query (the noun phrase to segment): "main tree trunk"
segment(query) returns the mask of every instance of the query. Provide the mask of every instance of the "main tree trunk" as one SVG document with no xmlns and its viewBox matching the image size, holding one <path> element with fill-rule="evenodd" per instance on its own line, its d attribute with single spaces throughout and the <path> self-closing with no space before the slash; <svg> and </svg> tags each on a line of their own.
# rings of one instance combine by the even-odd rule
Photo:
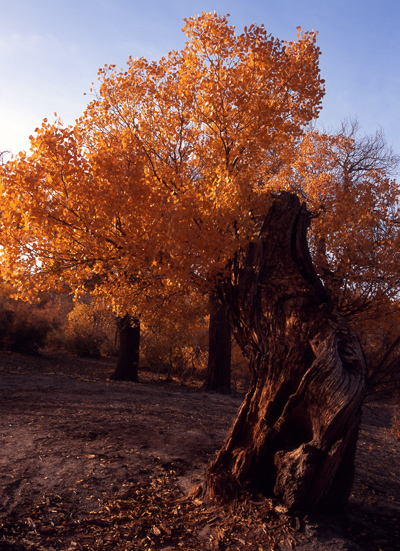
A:
<svg viewBox="0 0 400 551">
<path fill-rule="evenodd" d="M 347 502 L 353 480 L 356 443 L 365 388 L 365 359 L 357 336 L 334 307 L 313 268 L 306 239 L 309 215 L 295 195 L 284 193 L 274 198 L 257 240 L 233 260 L 231 268 L 231 278 L 220 284 L 220 296 L 227 309 L 234 334 L 244 353 L 249 357 L 252 376 L 250 387 L 236 420 L 222 448 L 207 472 L 206 495 L 209 500 L 225 500 L 234 498 L 243 488 L 253 489 L 277 498 L 289 508 L 307 510 L 318 508 L 337 510 Z"/>
</svg>

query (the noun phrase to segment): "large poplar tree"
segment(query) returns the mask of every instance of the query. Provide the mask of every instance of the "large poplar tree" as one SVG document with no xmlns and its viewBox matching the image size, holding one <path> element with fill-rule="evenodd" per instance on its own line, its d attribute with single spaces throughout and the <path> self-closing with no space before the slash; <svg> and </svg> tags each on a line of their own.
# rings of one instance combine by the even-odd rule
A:
<svg viewBox="0 0 400 551">
<path fill-rule="evenodd" d="M 225 17 L 205 13 L 186 21 L 187 46 L 156 62 L 131 58 L 125 71 L 109 65 L 100 71 L 101 86 L 94 100 L 72 128 L 45 122 L 32 139 L 30 155 L 21 154 L 2 170 L 2 267 L 5 274 L 27 292 L 29 286 L 53 287 L 62 281 L 74 289 L 84 288 L 88 280 L 96 282 L 93 292 L 109 298 L 119 316 L 144 314 L 155 299 L 164 304 L 181 294 L 197 292 L 217 297 L 226 309 L 234 335 L 251 364 L 251 386 L 230 434 L 207 474 L 205 489 L 208 499 L 231 499 L 247 486 L 278 497 L 291 508 L 342 507 L 351 488 L 353 462 L 365 380 L 365 361 L 357 336 L 346 323 L 313 269 L 306 236 L 311 214 L 299 196 L 313 208 L 321 181 L 301 178 L 299 152 L 303 149 L 305 128 L 318 116 L 324 91 L 319 72 L 316 34 L 300 31 L 293 42 L 282 42 L 268 35 L 263 26 L 251 26 L 238 35 Z"/>
</svg>

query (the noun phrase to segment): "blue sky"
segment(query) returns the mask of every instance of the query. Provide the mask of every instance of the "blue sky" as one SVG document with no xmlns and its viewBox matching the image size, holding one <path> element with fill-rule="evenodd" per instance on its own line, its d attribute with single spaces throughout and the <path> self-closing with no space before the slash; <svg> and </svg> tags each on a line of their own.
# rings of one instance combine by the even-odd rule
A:
<svg viewBox="0 0 400 551">
<path fill-rule="evenodd" d="M 84 95 L 96 81 L 98 68 L 111 63 L 123 67 L 130 56 L 158 59 L 172 49 L 179 49 L 184 45 L 183 19 L 205 11 L 216 11 L 220 14 L 230 14 L 230 22 L 236 26 L 238 33 L 246 25 L 263 23 L 269 33 L 279 39 L 294 39 L 297 26 L 319 32 L 318 43 L 321 49 L 321 72 L 326 81 L 326 94 L 319 123 L 330 129 L 338 128 L 343 119 L 357 116 L 363 130 L 369 134 L 381 126 L 388 142 L 400 154 L 399 124 L 400 120 L 399 92 L 400 88 L 400 0 L 168 0 L 1 0 L 0 66 L 0 151 L 10 150 L 14 153 L 29 148 L 29 136 L 45 117 L 53 121 L 55 111 L 69 125 L 80 116 L 91 97 Z"/>
</svg>

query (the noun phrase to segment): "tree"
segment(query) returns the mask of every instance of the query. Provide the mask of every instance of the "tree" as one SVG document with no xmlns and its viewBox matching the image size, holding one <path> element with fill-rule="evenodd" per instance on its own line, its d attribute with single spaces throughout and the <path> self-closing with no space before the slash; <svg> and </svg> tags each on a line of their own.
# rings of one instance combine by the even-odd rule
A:
<svg viewBox="0 0 400 551">
<path fill-rule="evenodd" d="M 140 320 L 137 318 L 133 318 L 127 314 L 125 316 L 116 318 L 119 340 L 119 345 L 120 349 L 117 366 L 111 378 L 115 380 L 120 380 L 138 382 L 139 362 L 140 338 Z"/>
<path fill-rule="evenodd" d="M 301 146 L 298 161 L 293 164 L 287 177 L 291 180 L 293 188 L 304 197 L 315 218 L 311 233 L 311 245 L 319 276 L 323 279 L 338 307 L 350 319 L 354 319 L 355 314 L 370 310 L 385 298 L 395 297 L 400 287 L 400 278 L 395 267 L 399 253 L 398 197 L 399 193 L 397 183 L 388 175 L 398 160 L 385 144 L 382 135 L 357 137 L 357 122 L 343 126 L 338 135 L 334 136 L 312 132 L 307 134 Z"/>
<path fill-rule="evenodd" d="M 147 324 L 143 324 L 143 338 L 141 344 L 141 354 L 143 365 L 153 371 L 165 374 L 167 380 L 171 380 L 175 375 L 181 379 L 192 378 L 197 373 L 204 372 L 206 367 L 207 345 L 207 301 L 199 294 L 193 294 L 183 297 L 178 295 L 174 304 L 174 311 L 169 308 L 165 311 L 160 309 L 150 320 L 146 315 Z"/>
<path fill-rule="evenodd" d="M 342 123 L 342 128 L 334 135 L 312 131 L 307 133 L 297 151 L 297 158 L 281 177 L 290 183 L 290 188 L 307 201 L 308 208 L 312 211 L 313 221 L 309 234 L 312 256 L 318 273 L 336 306 L 357 331 L 366 349 L 369 367 L 369 390 L 392 386 L 397 363 L 394 357 L 398 338 L 397 323 L 387 323 L 396 317 L 400 287 L 398 267 L 400 260 L 399 188 L 393 177 L 399 165 L 399 158 L 386 143 L 381 130 L 374 135 L 360 136 L 358 121 Z M 392 352 L 389 364 L 386 353 L 390 348 Z M 390 338 L 388 330 L 391 325 Z"/>
<path fill-rule="evenodd" d="M 252 235 L 255 217 L 263 213 L 271 177 L 292 153 L 294 141 L 301 136 L 303 126 L 318 113 L 323 90 L 318 71 L 318 50 L 315 46 L 315 35 L 304 33 L 294 43 L 284 44 L 268 36 L 263 28 L 252 27 L 237 37 L 225 18 L 204 14 L 187 22 L 188 44 L 181 53 L 174 52 L 157 64 L 142 59 L 129 61 L 127 71 L 116 72 L 113 66 L 101 71 L 102 84 L 99 98 L 93 101 L 74 128 L 63 128 L 59 122 L 51 126 L 46 120 L 33 140 L 29 158 L 23 154 L 9 163 L 3 174 L 3 198 L 14 208 L 5 213 L 4 224 L 12 228 L 13 237 L 7 244 L 8 254 L 4 259 L 15 279 L 36 271 L 35 285 L 57 284 L 60 273 L 77 290 L 94 274 L 102 275 L 97 290 L 118 297 L 115 302 L 123 302 L 126 294 L 129 308 L 157 292 L 166 294 L 172 274 L 183 285 L 209 286 L 208 280 L 220 272 L 239 245 L 245 244 Z"/>
<path fill-rule="evenodd" d="M 187 44 L 181 52 L 172 52 L 157 63 L 130 59 L 127 70 L 118 72 L 113 65 L 100 71 L 101 86 L 99 93 L 73 128 L 44 122 L 31 143 L 31 152 L 10 161 L 2 171 L 2 211 L 3 271 L 20 285 L 55 286 L 61 279 L 78 291 L 89 278 L 99 277 L 94 292 L 111 298 L 117 312 L 144 316 L 155 300 L 173 305 L 173 297 L 193 292 L 216 293 L 225 306 L 234 334 L 249 359 L 253 376 L 251 386 L 229 438 L 207 474 L 207 494 L 210 500 L 235 496 L 238 489 L 250 485 L 268 494 L 274 493 L 291 507 L 341 506 L 349 492 L 352 462 L 364 388 L 364 360 L 358 339 L 339 314 L 312 269 L 306 242 L 307 213 L 294 194 L 281 193 L 290 186 L 283 178 L 297 158 L 306 126 L 318 115 L 324 88 L 319 75 L 316 33 L 298 32 L 297 40 L 287 43 L 273 39 L 263 27 L 251 26 L 238 36 L 225 17 L 205 13 L 186 21 Z M 335 492 L 337 481 L 343 486 Z"/>
<path fill-rule="evenodd" d="M 209 299 L 210 320 L 209 323 L 209 348 L 207 374 L 207 378 L 204 386 L 205 390 L 216 391 L 229 394 L 231 391 L 231 329 L 225 308 L 216 295 L 212 294 Z"/>
</svg>

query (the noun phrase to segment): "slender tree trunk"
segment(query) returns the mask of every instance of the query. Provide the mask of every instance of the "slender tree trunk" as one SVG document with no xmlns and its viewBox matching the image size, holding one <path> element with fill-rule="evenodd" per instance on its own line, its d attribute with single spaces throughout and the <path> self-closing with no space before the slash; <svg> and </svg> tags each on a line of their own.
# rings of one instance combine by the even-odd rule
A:
<svg viewBox="0 0 400 551">
<path fill-rule="evenodd" d="M 347 502 L 353 480 L 355 451 L 365 387 L 365 359 L 358 337 L 336 310 L 313 268 L 306 239 L 309 215 L 295 195 L 283 193 L 274 197 L 257 240 L 232 261 L 230 280 L 220 285 L 221 298 L 229 310 L 230 321 L 236 338 L 244 353 L 249 357 L 252 376 L 249 390 L 224 445 L 207 471 L 205 494 L 208 501 L 233 499 L 243 489 L 255 489 L 267 496 L 275 497 L 289 508 L 300 510 L 323 509 L 338 510 Z"/>
<path fill-rule="evenodd" d="M 209 300 L 210 313 L 209 332 L 209 348 L 208 361 L 207 378 L 204 388 L 210 391 L 215 391 L 227 394 L 231 392 L 231 329 L 225 308 L 214 293 Z"/>
<path fill-rule="evenodd" d="M 140 335 L 140 322 L 138 318 L 133 318 L 126 314 L 124 317 L 118 317 L 116 321 L 119 335 L 119 354 L 117 366 L 111 378 L 115 380 L 120 380 L 138 382 L 138 369 L 139 357 Z"/>
</svg>

